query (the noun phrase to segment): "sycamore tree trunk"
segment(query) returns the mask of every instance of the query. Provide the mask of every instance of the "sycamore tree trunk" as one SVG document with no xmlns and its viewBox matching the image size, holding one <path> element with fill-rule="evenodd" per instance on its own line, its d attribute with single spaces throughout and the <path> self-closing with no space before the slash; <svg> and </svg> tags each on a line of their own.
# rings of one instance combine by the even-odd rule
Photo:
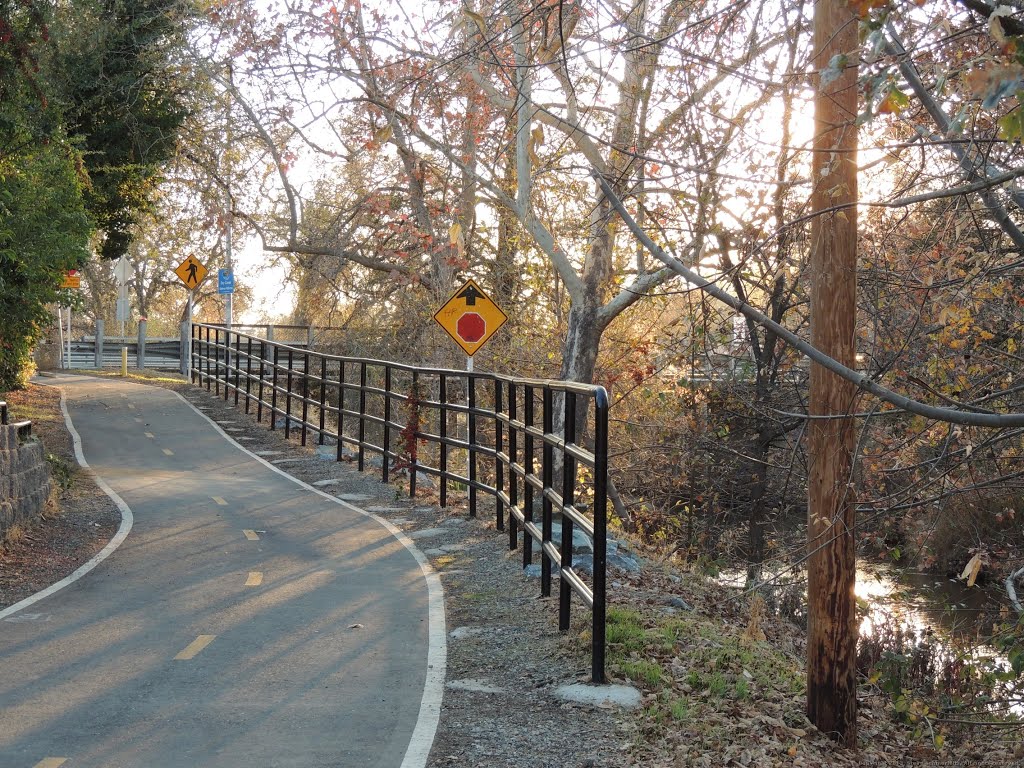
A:
<svg viewBox="0 0 1024 768">
<path fill-rule="evenodd" d="M 611 207 L 603 194 L 599 191 L 590 224 L 591 238 L 580 286 L 571 293 L 571 305 L 568 317 L 566 338 L 563 349 L 563 359 L 560 374 L 562 379 L 593 384 L 601 338 L 609 320 L 609 313 L 604 303 L 612 270 L 612 254 L 614 246 L 613 230 L 609 225 Z M 585 430 L 586 403 L 582 402 L 577 409 L 577 425 Z M 556 414 L 556 427 L 560 429 L 562 422 L 561 416 Z"/>
<path fill-rule="evenodd" d="M 812 418 L 808 429 L 808 579 L 807 716 L 819 729 L 847 747 L 856 747 L 856 653 L 857 631 L 854 593 L 855 567 L 853 464 L 855 442 L 853 410 L 856 391 L 852 384 L 816 364 L 811 369 L 809 411 Z M 811 336 L 814 347 L 847 366 L 854 367 L 856 302 L 857 217 L 857 138 L 856 134 L 858 22 L 846 0 L 817 0 L 814 21 L 814 67 L 819 73 L 842 61 L 843 73 L 829 82 L 822 76 L 815 98 L 815 130 L 811 206 L 813 211 L 827 211 L 814 218 L 811 236 Z"/>
<path fill-rule="evenodd" d="M 593 384 L 601 338 L 605 325 L 602 319 L 600 298 L 597 292 L 588 291 L 581 299 L 573 301 L 569 313 L 560 374 L 561 380 Z M 574 442 L 578 445 L 586 445 L 590 434 L 587 418 L 590 402 L 590 398 L 578 397 L 575 412 L 576 433 Z M 564 436 L 565 418 L 565 396 L 556 393 L 553 402 L 553 429 L 555 434 Z M 561 478 L 565 456 L 559 451 L 555 451 L 553 471 L 555 478 Z M 556 480 L 556 485 L 560 484 L 561 480 Z"/>
<path fill-rule="evenodd" d="M 593 382 L 600 342 L 603 329 L 599 319 L 600 306 L 596 300 L 589 296 L 579 303 L 573 303 L 569 311 L 567 332 L 560 375 L 563 380 L 589 383 Z"/>
</svg>

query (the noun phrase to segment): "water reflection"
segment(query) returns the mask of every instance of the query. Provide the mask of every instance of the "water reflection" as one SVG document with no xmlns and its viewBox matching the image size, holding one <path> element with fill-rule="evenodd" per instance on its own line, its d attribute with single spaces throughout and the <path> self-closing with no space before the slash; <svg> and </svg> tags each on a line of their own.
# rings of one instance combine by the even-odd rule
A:
<svg viewBox="0 0 1024 768">
<path fill-rule="evenodd" d="M 1009 658 L 984 641 L 994 632 L 994 624 L 1011 618 L 1008 599 L 998 585 L 969 587 L 962 581 L 874 564 L 860 563 L 857 569 L 855 590 L 861 622 L 858 630 L 862 638 L 874 640 L 873 653 L 893 652 L 906 656 L 909 666 L 906 673 L 922 672 L 922 679 L 956 681 L 965 664 L 974 663 L 998 673 L 1010 671 Z M 800 622 L 806 619 L 806 573 L 783 572 L 765 575 L 766 599 L 781 614 Z M 989 692 L 997 699 L 986 708 L 1019 717 L 1024 715 L 1024 707 L 1015 680 L 1005 678 L 1000 682 L 989 683 Z M 724 570 L 715 579 L 725 586 L 743 589 L 745 585 L 746 571 Z M 978 688 L 964 689 L 976 693 Z"/>
<path fill-rule="evenodd" d="M 876 564 L 860 563 L 857 568 L 855 591 L 862 617 L 860 631 L 861 635 L 871 635 L 879 625 L 891 626 L 894 619 L 906 630 L 918 636 L 935 633 L 966 641 L 990 634 L 994 620 L 1009 607 L 1005 594 L 996 587 L 967 586 L 963 581 Z M 779 574 L 765 573 L 764 580 L 772 587 L 781 591 L 799 591 L 804 606 L 806 602 L 806 574 L 787 571 Z M 724 586 L 743 589 L 747 572 L 738 569 L 722 569 L 715 580 Z"/>
<path fill-rule="evenodd" d="M 863 618 L 860 628 L 861 635 L 871 635 L 880 624 L 889 624 L 895 618 L 908 630 L 919 636 L 935 632 L 967 642 L 991 632 L 993 619 L 997 617 L 1005 604 L 1000 592 L 993 588 L 969 587 L 963 582 L 934 575 L 873 565 L 858 566 L 855 592 L 859 601 Z"/>
</svg>

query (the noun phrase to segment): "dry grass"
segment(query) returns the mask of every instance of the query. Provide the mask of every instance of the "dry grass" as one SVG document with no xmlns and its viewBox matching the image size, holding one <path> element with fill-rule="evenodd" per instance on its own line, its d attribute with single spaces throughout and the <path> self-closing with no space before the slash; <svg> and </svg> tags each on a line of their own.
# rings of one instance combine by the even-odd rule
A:
<svg viewBox="0 0 1024 768">
<path fill-rule="evenodd" d="M 7 529 L 3 542 L 1 546 L 6 545 L 6 546 L 19 544 L 25 540 L 26 532 L 23 526 L 19 523 L 15 523 Z"/>
</svg>

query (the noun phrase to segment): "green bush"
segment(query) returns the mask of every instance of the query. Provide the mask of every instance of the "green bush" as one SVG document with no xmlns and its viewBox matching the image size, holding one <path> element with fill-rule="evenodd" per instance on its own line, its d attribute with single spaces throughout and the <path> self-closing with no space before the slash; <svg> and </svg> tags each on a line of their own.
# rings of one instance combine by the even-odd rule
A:
<svg viewBox="0 0 1024 768">
<path fill-rule="evenodd" d="M 17 155 L 0 155 L 0 391 L 23 388 L 32 371 L 31 350 L 44 335 L 52 320 L 51 307 L 58 303 L 71 303 L 71 292 L 60 288 L 66 270 L 79 267 L 86 259 L 90 227 L 82 202 L 79 179 L 76 172 L 71 149 L 66 145 L 52 143 L 27 146 Z"/>
</svg>

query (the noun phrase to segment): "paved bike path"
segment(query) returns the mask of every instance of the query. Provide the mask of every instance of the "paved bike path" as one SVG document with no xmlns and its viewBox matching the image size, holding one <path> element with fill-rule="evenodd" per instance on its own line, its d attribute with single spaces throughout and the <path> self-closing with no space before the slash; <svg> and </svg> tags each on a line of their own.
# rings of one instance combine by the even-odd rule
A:
<svg viewBox="0 0 1024 768">
<path fill-rule="evenodd" d="M 378 766 L 412 768 L 428 749 L 433 725 L 418 720 L 428 679 L 428 588 L 419 560 L 380 523 L 285 478 L 239 448 L 174 393 L 155 387 L 84 377 L 60 377 L 70 417 L 81 436 L 85 459 L 134 512 L 134 527 L 121 547 L 89 574 L 54 595 L 0 621 L 0 766 L 7 768 L 114 768 Z M 415 729 L 419 745 L 409 750 Z"/>
</svg>

